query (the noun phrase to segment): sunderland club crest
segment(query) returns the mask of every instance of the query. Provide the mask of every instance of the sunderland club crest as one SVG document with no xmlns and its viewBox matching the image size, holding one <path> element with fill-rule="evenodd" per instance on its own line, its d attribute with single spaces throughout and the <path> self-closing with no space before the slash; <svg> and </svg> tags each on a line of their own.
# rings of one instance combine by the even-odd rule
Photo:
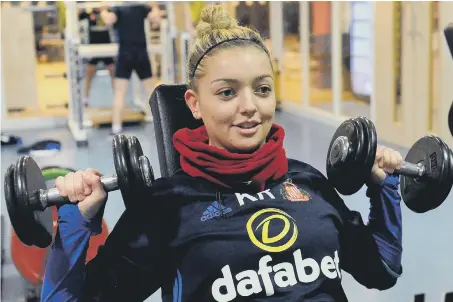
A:
<svg viewBox="0 0 453 302">
<path fill-rule="evenodd" d="M 305 202 L 310 200 L 311 198 L 308 192 L 305 191 L 300 189 L 294 184 L 293 183 L 291 179 L 287 179 L 283 184 L 282 194 L 285 199 L 295 202 Z"/>
</svg>

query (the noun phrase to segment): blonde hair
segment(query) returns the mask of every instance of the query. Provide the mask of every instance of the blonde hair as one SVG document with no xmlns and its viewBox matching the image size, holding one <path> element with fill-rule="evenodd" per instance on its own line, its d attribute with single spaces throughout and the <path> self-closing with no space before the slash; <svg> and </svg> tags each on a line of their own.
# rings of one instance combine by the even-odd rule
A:
<svg viewBox="0 0 453 302">
<path fill-rule="evenodd" d="M 270 60 L 270 55 L 260 34 L 256 31 L 250 28 L 238 25 L 237 20 L 233 19 L 228 12 L 219 5 L 215 5 L 204 8 L 201 13 L 200 20 L 196 28 L 196 39 L 195 39 L 188 57 L 187 67 L 189 81 L 188 86 L 192 89 L 196 90 L 196 80 L 202 77 L 204 74 L 203 62 L 205 58 L 213 55 L 220 50 L 239 47 L 253 46 L 263 50 L 268 55 Z"/>
</svg>

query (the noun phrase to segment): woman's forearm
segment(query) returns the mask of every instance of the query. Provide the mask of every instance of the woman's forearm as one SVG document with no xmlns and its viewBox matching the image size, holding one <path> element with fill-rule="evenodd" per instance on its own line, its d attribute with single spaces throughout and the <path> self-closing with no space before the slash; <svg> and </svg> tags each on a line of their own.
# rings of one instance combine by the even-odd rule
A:
<svg viewBox="0 0 453 302">
<path fill-rule="evenodd" d="M 54 244 L 51 246 L 46 266 L 46 271 L 42 288 L 41 301 L 77 301 L 82 292 L 85 276 L 85 266 L 86 256 L 90 238 L 94 234 L 99 233 L 101 227 L 94 223 L 87 221 L 81 214 L 76 205 L 69 204 L 61 207 L 59 210 L 58 228 Z"/>
<path fill-rule="evenodd" d="M 401 198 L 398 191 L 399 182 L 399 178 L 395 176 L 387 176 L 383 184 L 368 188 L 367 194 L 370 198 L 371 205 L 368 225 L 376 242 L 381 257 L 384 262 L 392 272 L 399 274 L 401 269 L 402 243 L 402 218 L 400 204 Z"/>
</svg>

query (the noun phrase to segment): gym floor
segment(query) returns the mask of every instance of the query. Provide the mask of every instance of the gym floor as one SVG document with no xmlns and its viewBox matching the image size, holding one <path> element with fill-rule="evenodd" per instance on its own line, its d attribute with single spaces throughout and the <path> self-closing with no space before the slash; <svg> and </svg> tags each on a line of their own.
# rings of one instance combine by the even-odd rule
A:
<svg viewBox="0 0 453 302">
<path fill-rule="evenodd" d="M 423 215 L 412 213 L 403 204 L 404 235 L 403 274 L 396 287 L 384 292 L 369 290 L 359 285 L 347 274 L 343 274 L 346 292 L 351 301 L 364 301 L 364 297 L 369 301 L 413 301 L 414 294 L 425 293 L 431 297 L 426 301 L 441 301 L 445 292 L 453 290 L 453 283 L 450 270 L 453 266 L 453 241 L 450 234 L 453 227 L 451 216 L 453 212 L 453 193 L 440 208 Z M 76 169 L 95 168 L 105 174 L 114 173 L 114 169 L 109 128 L 89 130 L 89 146 L 85 148 L 77 148 L 67 128 L 60 129 L 50 129 L 34 130 L 12 133 L 21 137 L 26 145 L 41 139 L 56 139 L 62 141 L 62 150 L 55 155 L 35 158 L 40 167 L 59 165 Z M 284 112 L 279 112 L 276 119 L 286 130 L 285 146 L 288 156 L 309 163 L 325 174 L 326 153 L 335 128 Z M 5 264 L 2 269 L 3 282 L 1 300 L 7 302 L 24 300 L 24 283 L 11 260 L 10 245 L 11 229 L 6 211 L 2 210 L 5 221 L 3 230 L 4 240 Z M 153 124 L 143 126 L 125 127 L 125 134 L 137 136 L 145 153 L 151 161 L 156 177 L 160 176 L 159 166 Z M 109 199 L 104 218 L 110 230 L 125 209 L 118 191 L 109 194 Z M 362 213 L 365 222 L 368 219 L 369 203 L 365 193 L 365 187 L 359 193 L 343 197 L 349 207 Z M 15 162 L 18 157 L 15 147 L 2 147 L 1 170 L 3 176 L 9 165 Z M 146 301 L 160 302 L 159 292 Z M 99 97 L 103 95 L 94 83 L 94 96 Z M 2 209 L 5 209 L 5 201 L 2 193 Z M 110 90 L 108 80 L 103 89 Z M 397 148 L 403 155 L 408 151 Z"/>
</svg>

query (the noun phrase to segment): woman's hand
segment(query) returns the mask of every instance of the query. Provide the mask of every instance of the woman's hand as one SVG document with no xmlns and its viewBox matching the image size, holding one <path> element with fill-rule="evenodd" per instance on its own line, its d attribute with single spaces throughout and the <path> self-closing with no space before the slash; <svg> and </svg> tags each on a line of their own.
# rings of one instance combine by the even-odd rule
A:
<svg viewBox="0 0 453 302">
<path fill-rule="evenodd" d="M 101 182 L 100 179 L 101 174 L 97 171 L 93 169 L 89 169 L 68 174 L 63 177 L 61 176 L 56 179 L 56 186 L 61 196 L 67 196 L 72 203 L 77 203 L 80 211 L 83 216 L 89 220 L 94 217 L 104 204 L 107 199 L 107 195 Z"/>
<path fill-rule="evenodd" d="M 384 181 L 386 177 L 386 173 L 392 174 L 394 170 L 400 168 L 403 161 L 401 154 L 399 152 L 387 147 L 378 145 L 377 148 L 375 160 L 372 170 L 370 178 L 371 182 L 375 184 L 380 184 Z"/>
</svg>

